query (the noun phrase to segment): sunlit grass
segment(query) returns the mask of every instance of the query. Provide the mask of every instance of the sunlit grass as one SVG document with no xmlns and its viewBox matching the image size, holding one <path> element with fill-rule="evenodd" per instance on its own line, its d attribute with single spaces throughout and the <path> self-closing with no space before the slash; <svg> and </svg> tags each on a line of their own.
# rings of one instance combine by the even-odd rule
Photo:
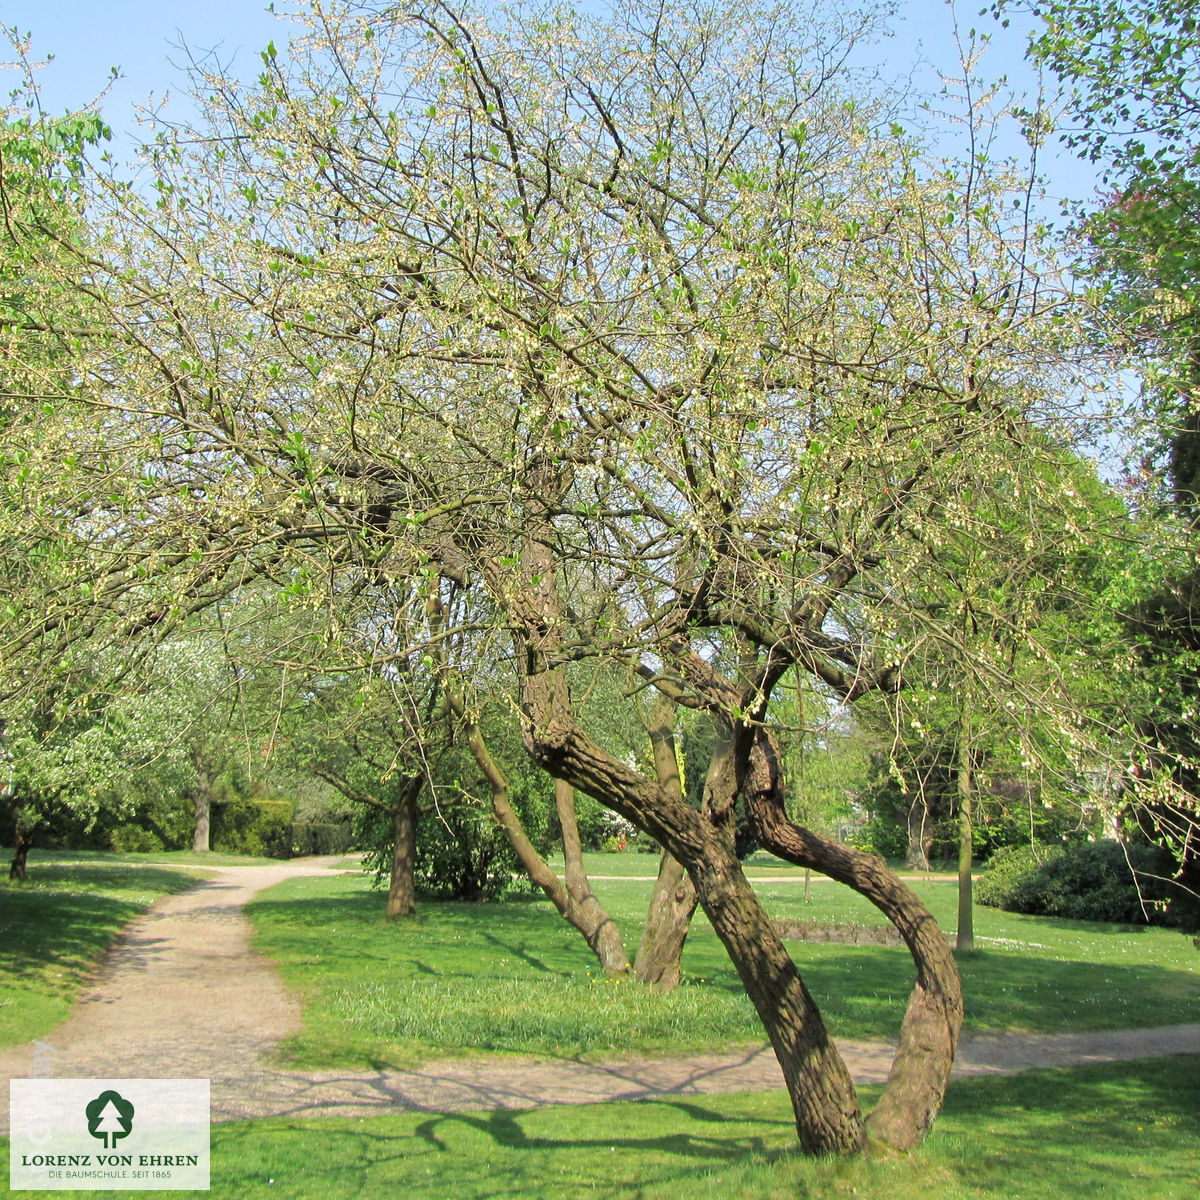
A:
<svg viewBox="0 0 1200 1200">
<path fill-rule="evenodd" d="M 670 997 L 604 981 L 586 944 L 544 901 L 532 898 L 492 905 L 422 904 L 416 921 L 387 923 L 381 896 L 356 877 L 292 880 L 266 892 L 250 908 L 260 948 L 274 960 L 305 1001 L 305 1030 L 284 1048 L 290 1060 L 309 1066 L 410 1066 L 434 1057 L 483 1051 L 595 1057 L 708 1050 L 762 1042 L 765 1036 L 727 956 L 701 914 L 684 951 L 684 984 Z M 979 909 L 976 918 L 980 950 L 962 959 L 968 1032 L 1095 1030 L 1200 1020 L 1200 955 L 1190 939 L 1172 931 L 1059 921 Z M 836 1037 L 861 1038 L 895 1037 L 912 984 L 912 961 L 903 947 L 792 942 L 791 950 Z M 802 884 L 762 883 L 759 891 L 772 915 L 793 920 L 881 923 L 882 918 L 849 889 L 821 880 L 805 905 Z M 611 856 L 618 878 L 595 885 L 620 927 L 631 953 L 636 947 L 651 883 L 631 878 L 627 856 Z M 953 928 L 956 898 L 953 883 L 917 880 L 913 884 L 946 927 Z"/>
<path fill-rule="evenodd" d="M 718 1044 L 730 1029 L 754 1028 L 754 1012 L 746 996 L 687 984 L 668 996 L 622 982 L 550 976 L 531 987 L 524 979 L 410 979 L 391 984 L 379 982 L 337 993 L 330 999 L 333 1012 L 373 1039 L 386 1043 L 416 1042 L 431 1051 L 463 1048 L 518 1053 L 533 1049 L 558 1056 L 580 1057 L 600 1052 L 675 1050 L 681 1045 L 700 1046 Z M 615 1040 L 598 1044 L 597 1031 L 604 1031 Z"/>
</svg>

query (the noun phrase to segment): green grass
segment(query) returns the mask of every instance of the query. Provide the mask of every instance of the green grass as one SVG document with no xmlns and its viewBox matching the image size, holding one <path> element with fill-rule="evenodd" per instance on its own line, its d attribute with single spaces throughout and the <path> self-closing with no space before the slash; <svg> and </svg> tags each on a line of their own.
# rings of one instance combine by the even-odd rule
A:
<svg viewBox="0 0 1200 1200">
<path fill-rule="evenodd" d="M 42 867 L 80 863 L 108 865 L 117 864 L 146 864 L 179 867 L 253 866 L 278 864 L 281 860 L 271 858 L 214 851 L 199 853 L 188 850 L 123 853 L 95 850 L 40 850 L 36 848 L 30 853 L 28 866 L 31 883 Z M 12 849 L 0 846 L 0 863 L 6 864 L 11 861 Z"/>
<path fill-rule="evenodd" d="M 358 877 L 285 881 L 260 897 L 249 909 L 259 945 L 304 999 L 305 1028 L 282 1048 L 284 1059 L 301 1066 L 410 1067 L 440 1056 L 485 1052 L 602 1057 L 694 1051 L 763 1041 L 762 1029 L 722 948 L 702 916 L 697 919 L 685 951 L 683 984 L 670 997 L 603 980 L 586 945 L 543 900 L 528 899 L 483 906 L 425 903 L 413 922 L 389 923 L 383 918 L 383 898 Z M 967 999 L 967 1029 L 976 1032 L 1091 1030 L 1200 1021 L 1200 956 L 1190 938 L 1168 930 L 1049 920 L 978 909 L 975 925 L 982 949 L 960 962 Z M 836 1036 L 847 1038 L 895 1037 L 912 983 L 911 959 L 902 947 L 793 943 L 792 951 Z M 779 880 L 758 888 L 770 912 L 780 918 L 879 924 L 876 912 L 850 890 L 824 880 L 813 882 L 813 903 L 804 905 L 802 884 Z M 594 873 L 619 876 L 596 886 L 634 950 L 651 883 L 632 877 L 643 856 L 614 854 L 590 865 Z M 912 882 L 946 929 L 953 929 L 956 895 L 954 883 L 918 880 Z"/>
<path fill-rule="evenodd" d="M 197 875 L 135 862 L 147 856 L 48 852 L 30 856 L 27 881 L 17 884 L 4 877 L 0 881 L 0 974 L 5 982 L 0 998 L 0 1045 L 7 1046 L 44 1036 L 65 1018 L 89 974 L 122 927 L 161 896 L 186 889 L 195 884 Z"/>
<path fill-rule="evenodd" d="M 943 1114 L 925 1145 L 910 1156 L 811 1161 L 797 1154 L 791 1114 L 784 1092 L 749 1093 L 531 1110 L 458 1114 L 413 1113 L 364 1119 L 276 1119 L 215 1125 L 212 1132 L 212 1198 L 335 1200 L 366 1195 L 399 1195 L 417 1200 L 609 1197 L 675 1200 L 681 1195 L 698 1200 L 822 1200 L 856 1196 L 866 1200 L 1179 1200 L 1194 1196 L 1200 1157 L 1200 1056 L 955 1081 Z M 80 1192 L 76 1196 L 111 1197 L 138 1193 Z M 876 1089 L 864 1089 L 864 1101 L 873 1102 Z"/>
</svg>

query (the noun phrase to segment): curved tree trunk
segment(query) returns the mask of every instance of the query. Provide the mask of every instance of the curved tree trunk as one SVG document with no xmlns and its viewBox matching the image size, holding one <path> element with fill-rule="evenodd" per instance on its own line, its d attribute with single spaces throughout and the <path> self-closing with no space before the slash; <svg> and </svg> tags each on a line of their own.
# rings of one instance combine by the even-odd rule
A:
<svg viewBox="0 0 1200 1200">
<path fill-rule="evenodd" d="M 812 1154 L 851 1153 L 863 1147 L 865 1136 L 862 1115 L 850 1076 L 792 959 L 745 876 L 733 850 L 732 802 L 738 791 L 738 751 L 747 747 L 726 729 L 707 775 L 705 812 L 694 811 L 672 793 L 620 761 L 583 734 L 575 724 L 569 695 L 555 663 L 559 656 L 557 622 L 562 610 L 548 538 L 537 540 L 532 533 L 521 554 L 521 574 L 531 582 L 518 594 L 509 593 L 510 610 L 518 617 L 513 630 L 520 672 L 525 743 L 532 757 L 552 773 L 638 823 L 686 867 L 704 910 L 735 966 L 779 1059 L 796 1117 L 798 1137 L 803 1149 Z"/>
<path fill-rule="evenodd" d="M 745 876 L 735 855 L 712 839 L 705 854 L 688 866 L 703 908 L 726 949 L 765 1028 L 783 1072 L 795 1115 L 800 1146 L 809 1154 L 854 1153 L 865 1144 L 864 1123 L 855 1088 L 840 1053 L 829 1038 L 823 1019 L 787 950 Z"/>
<path fill-rule="evenodd" d="M 508 779 L 493 758 L 479 729 L 469 718 L 460 698 L 450 695 L 450 704 L 464 724 L 469 747 L 490 788 L 494 815 L 532 882 L 541 889 L 557 910 L 585 939 L 606 975 L 619 977 L 628 974 L 629 962 L 617 927 L 592 893 L 577 849 L 574 864 L 567 858 L 569 879 L 574 881 L 573 886 L 564 885 L 534 847 L 510 801 Z M 574 842 L 578 845 L 578 834 L 574 818 L 574 799 L 570 793 L 568 823 L 574 831 Z M 567 797 L 564 792 L 559 811 L 561 822 Z M 556 801 L 561 796 L 556 779 Z"/>
<path fill-rule="evenodd" d="M 909 1151 L 921 1142 L 942 1106 L 963 1018 L 963 1003 L 958 970 L 947 940 L 924 904 L 881 859 L 839 844 L 793 824 L 786 816 L 777 784 L 777 758 L 766 737 L 760 737 L 752 757 L 752 774 L 746 792 L 752 820 L 762 846 L 788 861 L 815 869 L 853 888 L 878 907 L 896 927 L 915 961 L 917 976 L 901 1030 L 900 1043 L 882 1098 L 866 1122 L 869 1135 L 895 1148 Z"/>
<path fill-rule="evenodd" d="M 595 896 L 583 865 L 581 840 L 577 827 L 574 790 L 569 783 L 556 778 L 554 782 L 556 805 L 564 854 L 564 874 L 566 887 L 585 925 L 580 927 L 593 951 L 607 976 L 622 976 L 629 972 L 630 966 L 618 927 Z"/>
</svg>

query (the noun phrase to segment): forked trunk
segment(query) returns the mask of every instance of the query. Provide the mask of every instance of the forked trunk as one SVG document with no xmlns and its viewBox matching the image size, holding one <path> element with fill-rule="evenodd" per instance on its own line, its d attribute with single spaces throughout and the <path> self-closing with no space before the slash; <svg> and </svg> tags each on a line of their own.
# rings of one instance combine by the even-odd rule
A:
<svg viewBox="0 0 1200 1200">
<path fill-rule="evenodd" d="M 893 923 L 908 946 L 918 972 L 902 1026 L 900 1042 L 882 1098 L 867 1120 L 868 1135 L 896 1149 L 909 1150 L 920 1144 L 942 1106 L 963 1017 L 961 985 L 955 961 L 946 938 L 920 899 L 892 872 L 883 859 L 841 845 L 794 824 L 786 817 L 778 785 L 777 756 L 767 737 L 761 737 L 755 748 L 747 794 L 752 820 L 762 846 L 786 860 L 819 871 L 853 888 L 872 902 Z"/>
<path fill-rule="evenodd" d="M 701 859 L 690 868 L 702 906 L 729 955 L 764 1026 L 781 1067 L 795 1114 L 797 1131 L 802 1148 L 810 1154 L 853 1153 L 865 1144 L 864 1120 L 852 1080 L 838 1050 L 830 1040 L 820 1012 L 806 988 L 795 965 L 734 856 L 714 839 Z"/>
</svg>

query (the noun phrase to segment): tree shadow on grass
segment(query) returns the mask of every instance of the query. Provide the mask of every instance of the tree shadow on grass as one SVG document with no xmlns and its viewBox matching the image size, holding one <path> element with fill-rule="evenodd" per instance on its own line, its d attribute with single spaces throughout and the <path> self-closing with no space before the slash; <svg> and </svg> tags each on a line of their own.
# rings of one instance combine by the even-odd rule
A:
<svg viewBox="0 0 1200 1200">
<path fill-rule="evenodd" d="M 168 871 L 141 868 L 133 881 L 127 870 L 84 867 L 47 868 L 26 885 L 5 887 L 0 904 L 3 910 L 5 936 L 0 941 L 0 971 L 9 976 L 36 974 L 53 965 L 78 966 L 91 961 L 110 945 L 117 933 L 146 909 L 142 903 L 101 894 L 101 888 L 127 888 L 140 882 L 163 894 L 183 891 L 195 886 L 196 880 Z"/>
<path fill-rule="evenodd" d="M 965 1033 L 992 1034 L 1021 1031 L 1052 1032 L 1083 1031 L 1200 1021 L 1200 972 L 1140 963 L 1128 965 L 979 949 L 959 962 L 966 1008 Z M 801 974 L 836 1036 L 895 1038 L 914 979 L 912 962 L 904 948 L 817 946 L 814 953 L 793 953 Z"/>
<path fill-rule="evenodd" d="M 659 1186 L 752 1158 L 779 1157 L 793 1127 L 790 1120 L 765 1117 L 731 1124 L 727 1116 L 711 1106 L 679 1100 L 649 1100 L 599 1109 L 587 1107 L 385 1118 L 352 1126 L 343 1121 L 213 1127 L 213 1160 L 236 1158 L 239 1165 L 262 1154 L 262 1144 L 269 1139 L 270 1155 L 262 1160 L 278 1184 L 301 1184 L 308 1195 L 349 1195 L 385 1180 L 389 1193 L 457 1197 L 630 1195 L 647 1186 Z M 287 1179 L 287 1162 L 295 1161 L 296 1178 Z"/>
<path fill-rule="evenodd" d="M 544 960 L 529 952 L 523 943 L 515 939 L 503 939 L 488 931 L 483 931 L 482 936 L 485 941 L 498 948 L 506 951 L 540 973 L 557 975 L 562 973 L 549 966 Z"/>
<path fill-rule="evenodd" d="M 691 1132 L 670 1133 L 654 1137 L 637 1137 L 615 1131 L 610 1127 L 607 1135 L 598 1135 L 594 1123 L 568 1136 L 551 1137 L 532 1135 L 526 1131 L 527 1114 L 505 1111 L 477 1114 L 446 1114 L 427 1119 L 413 1133 L 431 1147 L 441 1152 L 454 1151 L 445 1134 L 451 1128 L 468 1128 L 482 1135 L 496 1145 L 511 1151 L 549 1153 L 603 1151 L 607 1153 L 651 1150 L 674 1157 L 696 1160 L 732 1161 L 753 1154 L 767 1154 L 768 1148 L 764 1135 L 722 1136 L 720 1131 L 727 1123 L 721 1114 L 699 1104 L 674 1100 L 638 1101 L 659 1111 L 669 1110 L 693 1123 L 714 1126 L 707 1137 Z M 791 1122 L 770 1122 L 776 1129 L 787 1129 Z"/>
<path fill-rule="evenodd" d="M 958 1139 L 971 1148 L 969 1170 L 974 1184 L 1012 1191 L 1029 1179 L 1069 1180 L 1071 1197 L 1111 1196 L 1114 1177 L 1145 1177 L 1148 1195 L 1193 1195 L 1200 1163 L 1200 1056 L 1177 1056 L 1170 1058 L 1029 1072 L 1006 1078 L 956 1080 L 951 1084 L 942 1118 L 935 1130 L 933 1148 L 942 1139 Z"/>
<path fill-rule="evenodd" d="M 797 1159 L 791 1113 L 782 1094 L 694 1099 L 669 1098 L 607 1105 L 456 1114 L 403 1114 L 362 1121 L 281 1119 L 213 1127 L 214 1163 L 221 1162 L 221 1191 L 230 1195 L 251 1193 L 249 1184 L 273 1176 L 277 1194 L 351 1196 L 382 1188 L 392 1194 L 457 1197 L 631 1195 L 664 1185 L 685 1190 L 689 1180 L 754 1160 L 780 1166 Z M 945 1110 L 927 1146 L 911 1156 L 912 1170 L 931 1169 L 956 1176 L 978 1196 L 1044 1194 L 1050 1180 L 1072 1197 L 1137 1196 L 1139 1177 L 1157 1182 L 1144 1193 L 1158 1197 L 1193 1195 L 1195 1165 L 1200 1159 L 1200 1056 L 954 1081 Z M 879 1089 L 863 1089 L 868 1108 Z M 1114 1179 L 1130 1186 L 1113 1191 Z"/>
</svg>

